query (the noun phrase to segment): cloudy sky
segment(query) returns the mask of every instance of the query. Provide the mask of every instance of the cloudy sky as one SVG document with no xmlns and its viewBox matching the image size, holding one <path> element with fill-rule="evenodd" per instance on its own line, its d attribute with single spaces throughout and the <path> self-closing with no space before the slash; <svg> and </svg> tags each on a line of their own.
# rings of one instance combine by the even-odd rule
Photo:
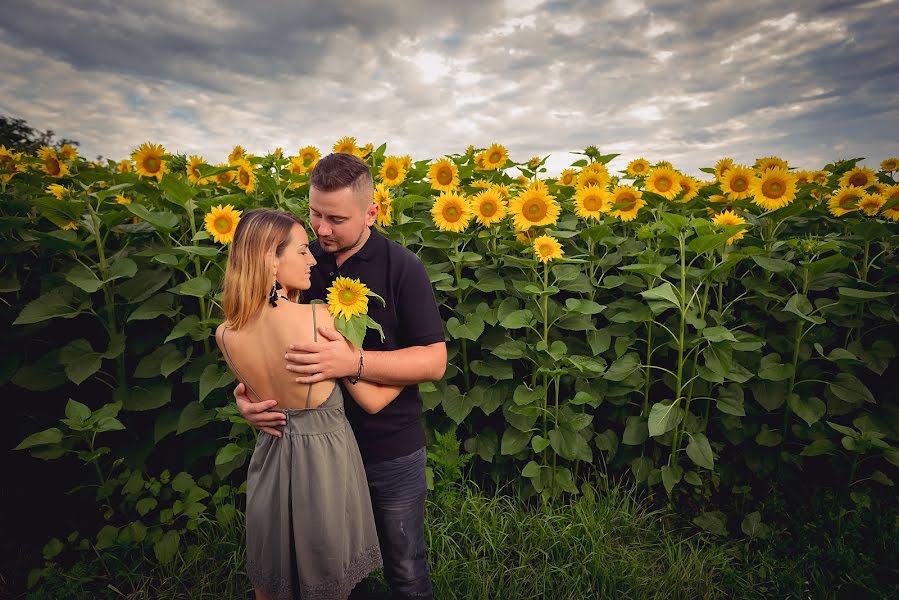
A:
<svg viewBox="0 0 899 600">
<path fill-rule="evenodd" d="M 266 0 L 239 3 L 235 0 L 4 0 L 0 25 L 0 112 L 81 142 L 82 155 L 122 158 L 143 141 L 161 142 L 169 151 L 203 155 L 210 162 L 223 161 L 235 143 L 259 155 L 280 145 L 289 154 L 310 143 L 327 152 L 339 136 L 353 135 L 361 142 L 388 143 L 388 152 L 422 159 L 501 142 L 516 160 L 549 154 L 550 174 L 577 159 L 568 152 L 596 144 L 603 153 L 621 152 L 613 167 L 633 158 L 665 159 L 691 175 L 725 155 L 744 163 L 775 153 L 799 168 L 816 168 L 838 158 L 865 157 L 870 166 L 899 153 L 899 2 L 891 0 L 865 2 L 737 0 L 698 1 L 460 0 L 445 2 Z"/>
</svg>

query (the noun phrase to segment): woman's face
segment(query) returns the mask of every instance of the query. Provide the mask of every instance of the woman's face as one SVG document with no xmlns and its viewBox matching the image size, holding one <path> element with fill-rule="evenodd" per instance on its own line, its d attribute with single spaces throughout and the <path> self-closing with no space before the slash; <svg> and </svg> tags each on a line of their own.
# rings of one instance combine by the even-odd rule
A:
<svg viewBox="0 0 899 600">
<path fill-rule="evenodd" d="M 287 244 L 281 256 L 275 256 L 273 265 L 275 276 L 287 292 L 295 290 L 307 290 L 311 285 L 310 273 L 311 267 L 315 265 L 316 261 L 308 247 L 309 240 L 304 228 L 298 224 L 294 224 L 290 231 Z"/>
</svg>

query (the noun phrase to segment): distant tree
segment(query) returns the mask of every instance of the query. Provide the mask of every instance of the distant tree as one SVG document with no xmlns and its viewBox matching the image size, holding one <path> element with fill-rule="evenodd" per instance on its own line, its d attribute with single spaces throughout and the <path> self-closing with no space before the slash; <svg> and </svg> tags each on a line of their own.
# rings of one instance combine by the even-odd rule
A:
<svg viewBox="0 0 899 600">
<path fill-rule="evenodd" d="M 54 140 L 55 132 L 51 130 L 40 131 L 28 125 L 24 119 L 4 115 L 0 115 L 0 144 L 11 150 L 22 151 L 29 153 L 33 153 L 38 150 L 40 146 L 49 146 L 58 149 L 67 144 L 79 147 L 79 142 L 63 138 L 59 140 Z"/>
</svg>

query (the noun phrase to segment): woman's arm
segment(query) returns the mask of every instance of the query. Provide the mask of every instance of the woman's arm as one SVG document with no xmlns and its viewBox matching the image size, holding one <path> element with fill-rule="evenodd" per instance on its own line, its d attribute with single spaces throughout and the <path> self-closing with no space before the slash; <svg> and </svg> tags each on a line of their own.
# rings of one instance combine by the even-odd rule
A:
<svg viewBox="0 0 899 600">
<path fill-rule="evenodd" d="M 350 394 L 359 406 L 369 414 L 376 414 L 396 398 L 403 388 L 403 386 L 391 386 L 360 380 L 355 384 L 351 384 L 344 378 L 344 387 Z"/>
</svg>

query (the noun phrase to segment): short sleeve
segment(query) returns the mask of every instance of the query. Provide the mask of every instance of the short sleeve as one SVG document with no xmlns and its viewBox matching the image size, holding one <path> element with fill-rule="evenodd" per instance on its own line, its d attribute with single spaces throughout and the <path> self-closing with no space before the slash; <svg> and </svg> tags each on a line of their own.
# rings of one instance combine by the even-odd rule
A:
<svg viewBox="0 0 899 600">
<path fill-rule="evenodd" d="M 425 269 L 419 258 L 412 252 L 404 250 L 404 266 L 397 290 L 396 303 L 397 326 L 403 346 L 422 346 L 445 341 L 444 326 L 439 311 L 432 285 Z"/>
</svg>

